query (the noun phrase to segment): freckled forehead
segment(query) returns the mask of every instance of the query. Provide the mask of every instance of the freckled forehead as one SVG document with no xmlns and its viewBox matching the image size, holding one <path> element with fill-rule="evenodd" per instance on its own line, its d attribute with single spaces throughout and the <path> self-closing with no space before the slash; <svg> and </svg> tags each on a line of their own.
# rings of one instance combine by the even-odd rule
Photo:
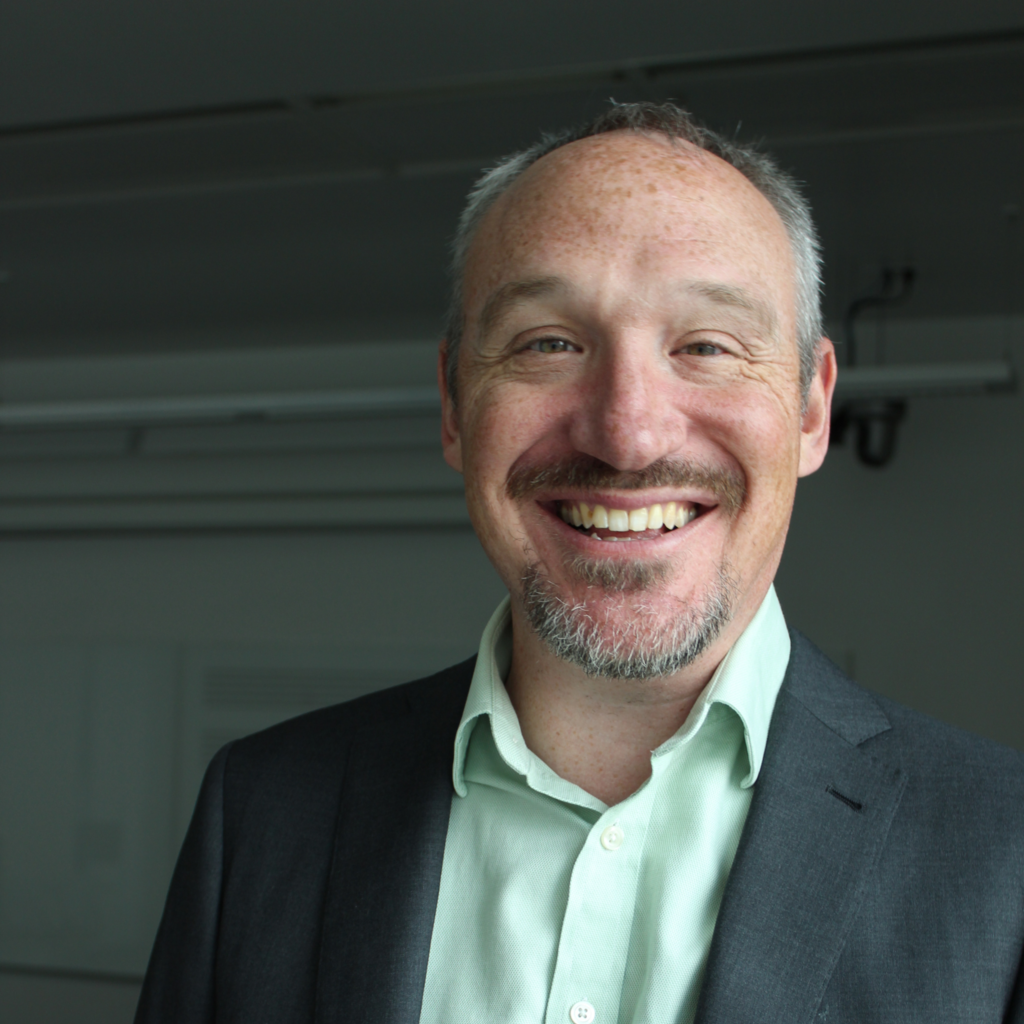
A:
<svg viewBox="0 0 1024 1024">
<path fill-rule="evenodd" d="M 602 251 L 635 240 L 649 247 L 685 238 L 693 245 L 727 245 L 731 238 L 747 252 L 755 244 L 772 263 L 781 257 L 788 266 L 791 254 L 785 228 L 772 206 L 744 175 L 723 160 L 688 143 L 630 132 L 616 132 L 577 141 L 554 151 L 531 166 L 495 204 L 484 219 L 469 252 L 466 284 L 488 287 L 509 265 L 547 251 Z"/>
</svg>

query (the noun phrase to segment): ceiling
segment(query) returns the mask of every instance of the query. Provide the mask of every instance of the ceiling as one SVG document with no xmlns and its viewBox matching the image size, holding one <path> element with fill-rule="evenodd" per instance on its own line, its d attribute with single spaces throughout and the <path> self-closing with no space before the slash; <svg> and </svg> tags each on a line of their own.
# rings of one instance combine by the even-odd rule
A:
<svg viewBox="0 0 1024 1024">
<path fill-rule="evenodd" d="M 914 316 L 1023 312 L 1024 11 L 1018 2 L 862 2 L 844 6 L 805 2 L 692 4 L 606 0 L 471 4 L 456 0 L 365 5 L 281 2 L 147 4 L 6 0 L 0 11 L 0 354 L 9 357 L 285 343 L 314 330 L 323 341 L 435 335 L 444 301 L 446 246 L 463 196 L 479 169 L 500 155 L 600 110 L 608 100 L 675 98 L 718 129 L 764 141 L 807 187 L 826 248 L 826 310 L 834 318 L 888 266 L 914 265 L 918 285 L 899 313 Z"/>
</svg>

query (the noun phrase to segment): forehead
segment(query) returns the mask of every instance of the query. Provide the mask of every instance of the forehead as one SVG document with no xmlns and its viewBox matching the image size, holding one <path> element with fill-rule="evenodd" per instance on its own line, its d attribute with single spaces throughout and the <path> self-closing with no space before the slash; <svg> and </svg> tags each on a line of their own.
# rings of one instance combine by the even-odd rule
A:
<svg viewBox="0 0 1024 1024">
<path fill-rule="evenodd" d="M 516 278 L 560 272 L 565 265 L 595 263 L 605 266 L 629 266 L 640 272 L 673 260 L 685 274 L 685 260 L 698 260 L 728 283 L 753 284 L 774 293 L 791 290 L 792 256 L 786 231 L 775 209 L 744 175 L 719 158 L 684 142 L 630 132 L 615 132 L 575 142 L 556 150 L 533 165 L 502 195 L 484 217 L 467 255 L 465 286 L 467 313 L 472 314 L 495 289 Z"/>
</svg>

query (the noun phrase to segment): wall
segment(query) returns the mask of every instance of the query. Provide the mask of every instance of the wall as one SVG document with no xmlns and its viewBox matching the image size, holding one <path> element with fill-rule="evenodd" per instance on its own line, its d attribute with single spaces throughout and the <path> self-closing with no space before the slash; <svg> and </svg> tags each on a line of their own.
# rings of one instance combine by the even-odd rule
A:
<svg viewBox="0 0 1024 1024">
<path fill-rule="evenodd" d="M 35 1006 L 33 1020 L 67 1020 L 67 1006 L 111 1023 L 127 1019 L 202 766 L 220 742 L 303 709 L 428 671 L 469 655 L 502 589 L 461 514 L 427 526 L 416 521 L 415 495 L 402 522 L 392 527 L 278 524 L 260 528 L 12 530 L 0 536 L 0 958 L 0 1006 Z M 848 448 L 833 448 L 822 472 L 802 482 L 778 586 L 787 616 L 863 684 L 967 728 L 1024 749 L 1020 580 L 1024 572 L 1019 510 L 1024 499 L 1024 397 L 1017 395 L 912 401 L 893 464 L 877 471 L 858 464 Z M 1024 320 L 988 319 L 894 322 L 865 335 L 865 353 L 872 356 L 882 339 L 889 362 L 989 358 L 1009 353 L 1019 367 L 1024 361 Z M 379 369 L 356 374 L 368 351 L 302 353 L 310 368 L 286 383 L 296 388 L 324 378 L 326 362 L 342 366 L 329 383 L 371 386 L 389 377 L 404 351 L 416 366 L 404 383 L 429 382 L 432 361 L 425 347 L 406 350 L 383 347 Z M 67 366 L 55 365 L 49 378 L 38 366 L 4 366 L 4 385 L 22 399 L 97 393 L 91 381 L 115 378 L 81 370 L 76 393 Z M 280 355 L 235 354 L 225 373 L 254 388 L 262 379 L 255 366 L 283 361 Z M 415 458 L 447 474 L 433 445 L 422 444 Z M 162 366 L 161 373 L 182 391 L 199 379 Z M 210 386 L 210 360 L 196 373 Z M 38 463 L 19 457 L 19 474 Z"/>
<path fill-rule="evenodd" d="M 801 483 L 789 539 L 777 587 L 788 617 L 863 684 L 947 721 L 1024 749 L 1024 637 L 1019 627 L 1024 607 L 1024 551 L 1020 511 L 1024 502 L 1024 399 L 1019 393 L 987 397 L 921 399 L 910 403 L 893 463 L 878 470 L 860 465 L 847 448 L 833 448 L 821 472 Z M 992 317 L 890 323 L 885 331 L 889 363 L 998 358 L 1007 354 L 1018 369 L 1024 364 L 1024 320 Z"/>
</svg>

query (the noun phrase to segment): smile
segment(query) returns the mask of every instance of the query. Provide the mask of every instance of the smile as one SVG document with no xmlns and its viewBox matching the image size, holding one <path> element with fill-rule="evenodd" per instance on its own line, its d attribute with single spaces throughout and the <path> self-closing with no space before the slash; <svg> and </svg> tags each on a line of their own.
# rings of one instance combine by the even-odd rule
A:
<svg viewBox="0 0 1024 1024">
<path fill-rule="evenodd" d="M 673 501 L 628 510 L 609 508 L 601 504 L 590 505 L 581 501 L 563 501 L 558 503 L 558 513 L 564 522 L 582 531 L 588 531 L 588 537 L 599 540 L 624 541 L 639 540 L 640 536 L 629 536 L 629 534 L 650 535 L 651 531 L 670 531 L 684 526 L 698 515 L 697 506 L 691 502 Z M 625 536 L 611 536 L 618 533 Z"/>
</svg>

